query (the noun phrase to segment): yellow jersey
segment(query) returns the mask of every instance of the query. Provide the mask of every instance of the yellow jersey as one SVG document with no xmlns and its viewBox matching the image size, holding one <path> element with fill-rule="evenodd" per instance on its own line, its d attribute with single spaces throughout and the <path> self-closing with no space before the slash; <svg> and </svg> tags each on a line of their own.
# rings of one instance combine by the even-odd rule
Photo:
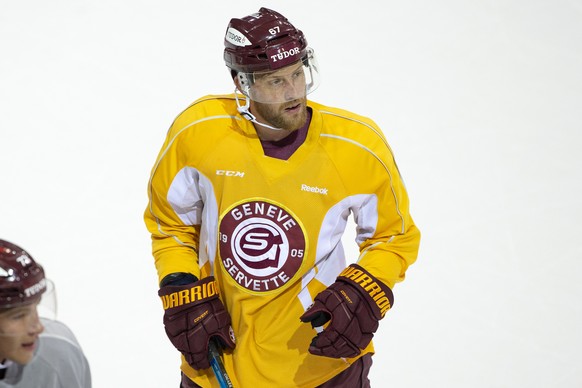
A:
<svg viewBox="0 0 582 388">
<path fill-rule="evenodd" d="M 421 235 L 409 213 L 409 200 L 391 150 L 382 132 L 372 120 L 349 112 L 308 101 L 311 117 L 305 141 L 286 161 L 266 156 L 253 124 L 238 113 L 234 95 L 202 97 L 175 118 L 152 170 L 148 187 L 149 201 L 144 218 L 152 237 L 153 254 L 159 279 L 176 272 L 192 273 L 200 279 L 213 274 L 218 281 L 222 301 L 232 317 L 232 324 L 237 340 L 236 349 L 224 353 L 224 363 L 235 387 L 313 387 L 323 383 L 347 368 L 356 359 L 335 359 L 311 355 L 307 350 L 316 331 L 299 319 L 318 293 L 334 282 L 337 276 L 347 265 L 341 240 L 349 217 L 355 221 L 359 258 L 350 258 L 390 287 L 403 280 L 408 266 L 416 260 Z M 183 360 L 182 371 L 200 386 L 219 387 L 211 369 L 197 372 Z M 362 353 L 374 352 L 371 343 Z"/>
</svg>

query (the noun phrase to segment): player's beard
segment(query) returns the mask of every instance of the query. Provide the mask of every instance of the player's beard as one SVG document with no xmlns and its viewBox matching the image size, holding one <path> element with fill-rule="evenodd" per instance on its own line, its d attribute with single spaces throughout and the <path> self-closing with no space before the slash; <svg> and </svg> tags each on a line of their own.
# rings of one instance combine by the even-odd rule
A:
<svg viewBox="0 0 582 388">
<path fill-rule="evenodd" d="M 307 119 L 306 98 L 304 97 L 282 104 L 269 104 L 254 102 L 253 106 L 255 113 L 268 123 L 268 124 L 281 129 L 292 132 L 300 128 L 305 124 Z M 290 109 L 295 109 L 295 112 L 288 110 Z"/>
</svg>

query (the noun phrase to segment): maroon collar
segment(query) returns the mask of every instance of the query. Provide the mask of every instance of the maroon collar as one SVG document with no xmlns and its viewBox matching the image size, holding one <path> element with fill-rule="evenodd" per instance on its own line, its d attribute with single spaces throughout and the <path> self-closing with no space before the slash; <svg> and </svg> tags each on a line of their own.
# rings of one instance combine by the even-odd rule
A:
<svg viewBox="0 0 582 388">
<path fill-rule="evenodd" d="M 267 141 L 261 140 L 261 142 L 265 155 L 271 157 L 286 160 L 303 144 L 306 138 L 312 115 L 311 108 L 307 107 L 307 119 L 305 125 L 290 134 L 281 140 L 273 141 Z"/>
</svg>

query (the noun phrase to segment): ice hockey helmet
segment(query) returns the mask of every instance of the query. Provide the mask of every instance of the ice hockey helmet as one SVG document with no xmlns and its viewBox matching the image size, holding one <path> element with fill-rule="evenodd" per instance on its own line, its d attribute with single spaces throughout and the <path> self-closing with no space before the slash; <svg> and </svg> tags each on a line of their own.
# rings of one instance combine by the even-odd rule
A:
<svg viewBox="0 0 582 388">
<path fill-rule="evenodd" d="M 226 31 L 224 42 L 225 47 L 224 58 L 226 66 L 236 73 L 240 72 L 247 73 L 276 70 L 305 58 L 307 51 L 307 42 L 302 31 L 297 29 L 281 14 L 270 9 L 262 7 L 258 12 L 242 18 L 235 18 L 231 19 Z"/>
<path fill-rule="evenodd" d="M 11 308 L 26 304 L 40 299 L 40 296 L 47 290 L 47 282 L 43 269 L 28 253 L 18 246 L 7 241 L 0 239 L 0 308 Z"/>
</svg>

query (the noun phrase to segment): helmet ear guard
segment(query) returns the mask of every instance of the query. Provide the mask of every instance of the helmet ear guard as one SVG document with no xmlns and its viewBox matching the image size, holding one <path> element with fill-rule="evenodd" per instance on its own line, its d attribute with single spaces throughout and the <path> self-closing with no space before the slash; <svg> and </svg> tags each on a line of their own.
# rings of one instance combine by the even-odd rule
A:
<svg viewBox="0 0 582 388">
<path fill-rule="evenodd" d="M 250 87 L 251 83 L 249 79 L 249 75 L 246 73 L 236 73 L 235 84 L 236 86 L 234 94 L 235 96 L 237 107 L 238 112 L 246 119 L 250 121 L 255 121 L 256 117 L 249 111 L 250 107 Z M 245 98 L 245 104 L 241 106 L 237 91 L 243 94 Z"/>
<path fill-rule="evenodd" d="M 243 95 L 248 96 L 250 95 L 250 88 L 252 84 L 250 77 L 251 78 L 252 78 L 252 74 L 240 72 L 236 74 L 236 81 L 235 81 L 237 88 Z"/>
</svg>

